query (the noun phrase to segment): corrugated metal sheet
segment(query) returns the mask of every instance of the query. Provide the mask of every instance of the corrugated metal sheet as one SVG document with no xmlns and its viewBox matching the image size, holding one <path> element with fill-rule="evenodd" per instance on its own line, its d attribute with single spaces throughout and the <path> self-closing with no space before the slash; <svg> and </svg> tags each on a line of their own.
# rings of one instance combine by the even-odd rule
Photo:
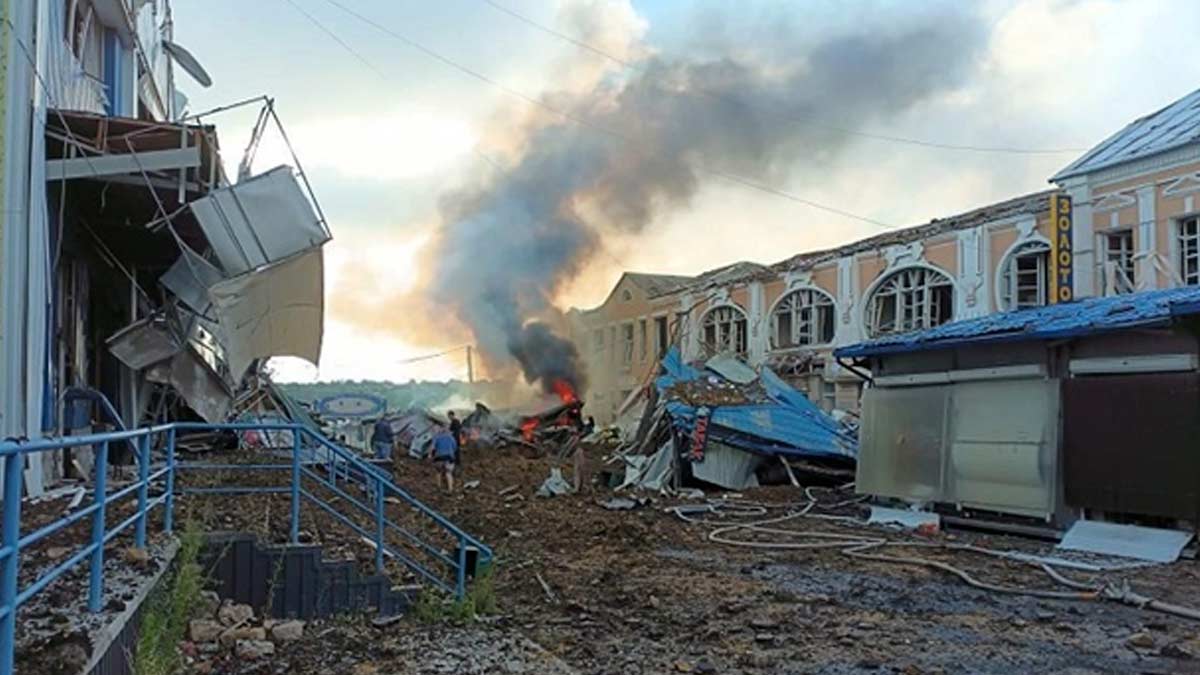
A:
<svg viewBox="0 0 1200 675">
<path fill-rule="evenodd" d="M 1189 532 L 1113 523 L 1081 520 L 1076 522 L 1067 532 L 1057 547 L 1061 550 L 1073 550 L 1162 563 L 1175 562 L 1192 537 Z"/>
<path fill-rule="evenodd" d="M 760 486 L 755 469 L 765 460 L 761 457 L 717 442 L 710 442 L 705 449 L 703 461 L 691 463 L 692 475 L 698 479 L 730 490 L 741 490 Z"/>
<path fill-rule="evenodd" d="M 975 382 L 932 386 L 867 389 L 863 401 L 862 445 L 855 480 L 860 493 L 900 498 L 912 501 L 950 503 L 1012 514 L 1041 517 L 1054 513 L 1056 501 L 1058 396 L 1056 380 L 1026 379 L 1022 380 Z"/>
<path fill-rule="evenodd" d="M 1200 438 L 1200 377 L 1195 373 L 1163 373 L 1113 376 L 1089 376 L 1069 379 L 1063 382 L 1064 431 L 1063 454 L 1065 495 L 1068 506 L 1200 521 L 1200 452 L 1196 451 L 1196 439 Z M 1120 414 L 1103 414 L 1103 411 L 1119 410 Z"/>
<path fill-rule="evenodd" d="M 1084 174 L 1179 147 L 1200 140 L 1200 88 L 1152 114 L 1139 118 L 1089 151 L 1080 158 L 1056 174 L 1051 180 L 1056 181 L 1073 176 Z"/>
<path fill-rule="evenodd" d="M 765 454 L 779 455 L 853 458 L 857 456 L 857 441 L 836 421 L 768 369 L 763 367 L 758 375 L 763 395 L 761 401 L 738 405 L 726 405 L 712 408 L 709 425 L 710 436 L 732 446 Z M 663 396 L 677 382 L 717 376 L 702 372 L 684 363 L 677 349 L 672 349 L 662 362 L 665 373 L 655 383 Z M 677 427 L 690 431 L 696 417 L 696 408 L 680 400 L 674 400 L 667 403 L 667 409 Z"/>
<path fill-rule="evenodd" d="M 973 319 L 948 323 L 928 330 L 884 337 L 835 350 L 836 357 L 861 357 L 955 347 L 970 344 L 1067 338 L 1133 327 L 1166 324 L 1172 317 L 1200 313 L 1200 287 L 1190 286 L 1180 288 L 1146 291 L 1141 293 L 1086 299 L 1071 303 L 993 314 Z"/>
</svg>

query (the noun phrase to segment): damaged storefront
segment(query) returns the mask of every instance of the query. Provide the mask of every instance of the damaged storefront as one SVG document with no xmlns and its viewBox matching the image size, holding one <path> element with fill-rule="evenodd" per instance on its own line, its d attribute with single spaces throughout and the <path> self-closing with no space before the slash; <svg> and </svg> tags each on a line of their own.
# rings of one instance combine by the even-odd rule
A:
<svg viewBox="0 0 1200 675">
<path fill-rule="evenodd" d="M 1200 289 L 1189 287 L 1102 298 L 990 316 L 845 348 L 837 356 L 869 371 L 870 386 L 865 393 L 857 487 L 862 493 L 933 506 L 948 514 L 1063 528 L 1078 519 L 1110 519 L 1168 526 L 1200 522 L 1200 459 L 1191 446 L 1200 428 L 1200 374 L 1197 370 L 1197 319 L 1200 315 Z"/>
<path fill-rule="evenodd" d="M 46 131 L 46 175 L 51 226 L 51 283 L 45 428 L 53 433 L 80 434 L 102 426 L 125 428 L 183 419 L 217 422 L 247 411 L 236 403 L 254 392 L 261 365 L 271 356 L 294 355 L 315 363 L 319 358 L 323 327 L 323 244 L 330 239 L 329 229 L 296 161 L 255 175 L 247 170 L 233 182 L 224 171 L 215 128 L 196 115 L 186 123 L 164 123 L 57 110 L 51 112 Z M 254 100 L 262 109 L 254 140 L 279 123 L 270 100 Z M 51 466 L 46 481 L 72 474 L 72 466 Z M 94 396 L 63 397 L 67 390 L 96 392 Z"/>
</svg>

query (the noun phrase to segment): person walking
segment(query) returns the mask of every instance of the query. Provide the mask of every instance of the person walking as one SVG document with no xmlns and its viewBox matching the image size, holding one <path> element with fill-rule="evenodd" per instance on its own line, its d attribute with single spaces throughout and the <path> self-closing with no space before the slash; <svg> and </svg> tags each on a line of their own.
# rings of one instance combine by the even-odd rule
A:
<svg viewBox="0 0 1200 675">
<path fill-rule="evenodd" d="M 453 411 L 448 411 L 449 425 L 449 429 L 460 449 L 464 446 L 463 425 L 462 421 L 457 417 Z"/>
<path fill-rule="evenodd" d="M 395 438 L 390 422 L 382 418 L 375 423 L 371 439 L 371 443 L 375 458 L 383 460 L 391 459 Z"/>
<path fill-rule="evenodd" d="M 432 443 L 430 458 L 439 466 L 439 473 L 444 474 L 446 489 L 448 493 L 452 493 L 454 489 L 454 475 L 459 453 L 458 443 L 452 433 L 445 427 L 438 424 Z M 439 476 L 439 485 L 442 481 L 441 476 Z"/>
</svg>

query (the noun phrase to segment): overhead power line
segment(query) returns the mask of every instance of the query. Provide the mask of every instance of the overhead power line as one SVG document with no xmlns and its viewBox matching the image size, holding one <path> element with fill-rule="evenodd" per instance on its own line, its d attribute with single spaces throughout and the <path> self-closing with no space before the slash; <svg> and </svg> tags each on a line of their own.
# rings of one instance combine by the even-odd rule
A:
<svg viewBox="0 0 1200 675">
<path fill-rule="evenodd" d="M 382 79 L 391 83 L 392 78 L 384 71 L 377 67 L 361 53 L 324 24 L 316 17 L 303 8 L 293 0 L 284 0 L 315 26 L 349 53 L 357 60 Z M 501 166 L 493 159 L 474 145 L 470 148 L 474 154 L 497 170 L 502 170 Z"/>
<path fill-rule="evenodd" d="M 509 95 L 587 129 L 625 142 L 637 147 L 637 140 L 595 125 L 568 112 L 559 109 L 539 99 L 512 88 L 476 70 L 461 64 L 418 42 L 366 16 L 337 0 L 324 0 L 364 23 L 402 43 L 425 54 L 431 58 L 472 78 L 485 83 Z M 726 172 L 700 167 L 699 170 L 739 184 L 746 187 L 806 205 L 819 210 L 886 228 L 895 227 L 890 224 L 819 203 L 777 188 L 762 185 L 753 180 Z"/>
<path fill-rule="evenodd" d="M 428 354 L 396 360 L 392 362 L 401 365 L 415 363 L 444 357 L 470 348 L 470 345 L 462 345 L 434 353 Z"/>
<path fill-rule="evenodd" d="M 820 123 L 811 119 L 787 115 L 752 104 L 736 97 L 698 87 L 696 91 L 703 95 L 790 121 L 842 134 L 884 141 L 937 149 L 968 152 L 1035 155 L 1050 154 L 1074 154 L 1085 152 L 1087 148 L 1025 148 L 958 144 L 871 132 Z M 623 68 L 638 71 L 644 70 L 642 66 L 566 34 L 492 0 L 479 0 L 494 9 L 538 30 L 619 65 Z"/>
</svg>

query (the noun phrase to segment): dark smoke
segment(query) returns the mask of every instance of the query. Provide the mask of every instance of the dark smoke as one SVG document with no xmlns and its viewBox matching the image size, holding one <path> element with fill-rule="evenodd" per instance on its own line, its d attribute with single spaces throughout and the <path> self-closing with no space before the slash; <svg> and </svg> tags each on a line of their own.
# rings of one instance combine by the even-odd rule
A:
<svg viewBox="0 0 1200 675">
<path fill-rule="evenodd" d="M 543 100 L 603 133 L 551 115 L 520 133 L 524 141 L 513 165 L 485 183 L 450 192 L 441 199 L 443 226 L 434 245 L 427 292 L 471 328 L 483 353 L 493 359 L 516 358 L 529 382 L 538 381 L 549 391 L 553 378 L 564 378 L 581 389 L 585 380 L 575 348 L 537 319 L 557 321 L 553 295 L 596 251 L 605 233 L 638 233 L 665 210 L 685 206 L 714 171 L 777 184 L 795 173 L 818 180 L 853 137 L 830 128 L 859 128 L 895 117 L 927 99 L 959 87 L 975 66 L 986 42 L 977 17 L 952 12 L 920 19 L 909 27 L 863 26 L 861 34 L 832 37 L 797 58 L 793 44 L 780 46 L 781 62 L 720 56 L 704 61 L 649 56 L 632 69 L 611 75 L 590 93 L 545 93 Z M 771 46 L 758 44 L 760 54 Z"/>
<path fill-rule="evenodd" d="M 509 341 L 508 349 L 521 366 L 528 383 L 539 381 L 548 389 L 553 387 L 555 382 L 566 382 L 574 392 L 586 391 L 586 382 L 583 364 L 573 343 L 553 334 L 549 326 L 539 321 L 531 321 L 520 328 Z"/>
</svg>

